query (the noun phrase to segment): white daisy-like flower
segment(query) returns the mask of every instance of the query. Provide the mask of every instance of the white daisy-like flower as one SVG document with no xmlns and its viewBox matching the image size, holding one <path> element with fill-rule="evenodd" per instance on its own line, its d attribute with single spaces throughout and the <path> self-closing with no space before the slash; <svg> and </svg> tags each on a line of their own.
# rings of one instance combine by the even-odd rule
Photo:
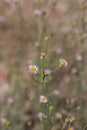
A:
<svg viewBox="0 0 87 130">
<path fill-rule="evenodd" d="M 59 60 L 60 66 L 66 66 L 64 67 L 68 66 L 68 62 L 64 59 L 60 58 Z"/>
<path fill-rule="evenodd" d="M 40 102 L 43 103 L 47 103 L 48 102 L 47 98 L 43 95 L 41 95 L 40 98 Z"/>
<path fill-rule="evenodd" d="M 32 74 L 36 74 L 38 71 L 38 67 L 34 65 L 29 65 L 28 68 L 28 72 Z"/>
</svg>

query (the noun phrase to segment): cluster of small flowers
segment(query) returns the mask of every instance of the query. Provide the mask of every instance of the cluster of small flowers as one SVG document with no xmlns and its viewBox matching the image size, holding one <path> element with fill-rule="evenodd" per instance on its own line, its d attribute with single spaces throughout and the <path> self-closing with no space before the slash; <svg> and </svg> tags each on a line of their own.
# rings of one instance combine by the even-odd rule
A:
<svg viewBox="0 0 87 130">
<path fill-rule="evenodd" d="M 39 70 L 37 66 L 35 65 L 29 65 L 28 68 L 28 72 L 31 74 L 37 74 Z M 62 59 L 59 59 L 59 63 L 60 67 L 62 66 L 66 66 L 64 67 L 68 66 L 68 62 L 64 59 L 60 58 Z M 51 73 L 51 72 L 50 71 L 50 73 Z"/>
<path fill-rule="evenodd" d="M 31 74 L 37 74 L 39 70 L 39 68 L 35 65 L 29 65 L 28 68 L 28 72 Z M 48 100 L 46 96 L 44 95 L 40 95 L 39 100 L 39 101 L 41 104 L 45 104 L 48 103 Z M 64 67 L 68 66 L 68 62 L 64 59 L 60 58 L 62 59 L 59 59 L 59 67 L 63 67 L 64 65 Z M 43 118 L 47 118 L 45 114 L 43 112 L 39 112 L 37 115 L 37 116 L 41 121 Z M 53 72 L 49 69 L 45 69 L 44 71 L 44 75 L 49 75 Z M 42 51 L 40 59 L 43 60 L 45 58 L 46 54 L 43 52 Z M 49 112 L 53 111 L 54 110 L 54 106 L 52 105 L 50 105 L 49 108 Z M 56 118 L 61 119 L 62 117 L 63 116 L 59 113 L 57 113 L 56 116 Z M 55 92 L 54 90 L 54 94 L 58 96 L 60 93 L 57 89 Z M 72 117 L 68 119 L 70 120 L 68 121 L 73 122 L 74 120 L 74 118 Z M 71 127 L 67 130 L 74 130 L 73 127 Z"/>
</svg>

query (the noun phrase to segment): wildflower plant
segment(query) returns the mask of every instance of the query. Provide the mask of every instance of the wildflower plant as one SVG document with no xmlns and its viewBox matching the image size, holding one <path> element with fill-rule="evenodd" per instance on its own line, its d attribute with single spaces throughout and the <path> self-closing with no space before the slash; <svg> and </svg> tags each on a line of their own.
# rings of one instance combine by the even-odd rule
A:
<svg viewBox="0 0 87 130">
<path fill-rule="evenodd" d="M 41 90 L 39 96 L 39 101 L 38 101 L 40 104 L 40 109 L 38 115 L 38 116 L 40 120 L 42 125 L 42 129 L 44 130 L 47 129 L 45 130 L 49 129 L 47 125 L 47 123 L 51 123 L 51 127 L 55 126 L 54 125 L 54 118 L 53 120 L 55 109 L 55 105 L 52 103 L 51 102 L 48 94 L 47 93 L 47 87 L 46 89 L 47 82 L 49 79 L 50 75 L 51 75 L 55 72 L 62 67 L 66 67 L 68 66 L 68 62 L 65 59 L 61 58 L 59 59 L 59 63 L 58 61 L 56 67 L 52 70 L 46 68 L 46 59 L 48 54 L 48 50 L 47 46 L 49 39 L 49 37 L 46 37 L 44 40 L 44 45 L 41 52 L 39 57 L 40 59 L 40 65 L 36 66 L 37 65 L 28 65 L 28 71 L 34 81 L 35 82 L 39 85 L 37 86 L 40 86 Z M 39 89 L 38 90 L 39 92 Z"/>
<path fill-rule="evenodd" d="M 1 62 L 5 62 L 9 67 L 11 76 L 6 76 L 10 78 L 6 78 L 1 72 L 0 79 L 1 83 L 6 79 L 12 82 L 7 87 L 8 89 L 11 84 L 10 90 L 8 94 L 4 94 L 1 89 L 0 108 L 0 130 L 18 130 L 23 128 L 23 124 L 27 124 L 28 128 L 24 128 L 26 130 L 30 130 L 33 125 L 34 121 L 31 120 L 27 121 L 28 118 L 22 120 L 25 122 L 21 124 L 21 119 L 24 118 L 22 114 L 29 116 L 29 114 L 33 113 L 33 108 L 31 112 L 27 112 L 26 108 L 23 108 L 25 106 L 27 98 L 32 102 L 34 101 L 38 101 L 38 106 L 36 102 L 35 107 L 37 118 L 34 116 L 37 122 L 35 130 L 72 130 L 76 129 L 80 130 L 87 130 L 87 124 L 82 127 L 84 128 L 79 129 L 79 125 L 80 123 L 85 124 L 87 120 L 86 100 L 87 98 L 87 89 L 86 85 L 87 65 L 86 59 L 87 51 L 86 39 L 87 35 L 87 20 L 86 16 L 87 12 L 87 0 L 74 0 L 69 1 L 53 0 L 46 1 L 46 0 L 11 0 L 1 0 L 0 3 L 1 7 L 4 7 L 1 12 L 0 19 L 0 33 L 1 37 L 0 48 L 0 56 Z M 20 71 L 22 67 L 21 65 L 25 66 L 27 54 L 35 55 L 36 61 L 33 63 L 32 61 L 28 62 L 28 68 L 27 70 L 33 81 L 33 85 L 35 86 L 35 93 L 30 90 L 29 83 L 29 79 L 24 88 L 24 81 L 27 80 L 25 72 L 23 72 L 22 80 L 20 80 L 20 74 L 22 74 L 22 71 Z M 66 69 L 68 65 L 68 60 L 69 58 L 69 67 L 67 75 L 62 75 Z M 2 101 L 4 98 L 1 96 L 6 96 L 7 104 Z M 34 41 L 36 47 L 37 53 L 31 51 L 34 49 Z M 72 101 L 68 100 L 66 101 L 65 97 L 69 98 L 73 96 Z M 10 45 L 10 47 L 5 48 L 4 42 Z M 5 31 L 7 35 L 3 36 L 3 31 Z M 53 49 L 48 49 L 48 42 L 50 43 L 49 47 Z M 6 73 L 6 69 L 0 69 L 3 71 Z M 79 123 L 75 123 L 76 118 L 79 122 Z M 67 51 L 67 58 L 64 58 L 66 54 Z M 67 91 L 66 96 L 63 92 L 64 92 Z M 11 98 L 7 98 L 7 96 L 12 96 Z M 30 114 L 29 118 L 33 118 Z M 49 38 L 44 36 L 49 35 Z M 39 128 L 36 127 L 39 123 Z M 3 2 L 6 5 L 2 5 Z M 74 117 L 70 115 L 76 115 Z M 32 9 L 34 10 L 32 14 Z M 2 117 L 5 115 L 7 117 Z M 30 106 L 30 104 L 29 107 L 34 108 Z M 24 109 L 26 112 L 24 113 Z M 8 120 L 5 119 L 8 118 Z"/>
<path fill-rule="evenodd" d="M 34 65 L 29 65 L 28 68 L 28 72 L 32 74 L 36 74 L 38 71 L 38 67 Z"/>
</svg>

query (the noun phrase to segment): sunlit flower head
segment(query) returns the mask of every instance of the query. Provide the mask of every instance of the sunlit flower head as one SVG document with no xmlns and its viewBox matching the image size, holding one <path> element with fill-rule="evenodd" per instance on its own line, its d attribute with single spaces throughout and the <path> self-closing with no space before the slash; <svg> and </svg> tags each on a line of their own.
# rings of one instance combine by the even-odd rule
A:
<svg viewBox="0 0 87 130">
<path fill-rule="evenodd" d="M 66 130 L 74 130 L 74 127 L 70 127 Z"/>
<path fill-rule="evenodd" d="M 66 66 L 64 67 L 68 66 L 68 62 L 64 59 L 60 58 L 59 60 L 60 66 Z"/>
<path fill-rule="evenodd" d="M 28 68 L 28 72 L 32 74 L 36 74 L 38 71 L 38 67 L 34 65 L 29 65 Z"/>
<path fill-rule="evenodd" d="M 48 102 L 47 98 L 43 95 L 41 95 L 40 98 L 40 102 L 43 103 L 47 103 Z"/>
</svg>

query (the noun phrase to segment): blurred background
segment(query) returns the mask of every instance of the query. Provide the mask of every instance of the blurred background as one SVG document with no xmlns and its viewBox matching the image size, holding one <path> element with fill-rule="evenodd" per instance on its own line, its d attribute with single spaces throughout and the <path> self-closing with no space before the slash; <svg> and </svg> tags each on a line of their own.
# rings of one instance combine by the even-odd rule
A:
<svg viewBox="0 0 87 130">
<path fill-rule="evenodd" d="M 61 130 L 63 125 L 64 120 L 69 116 L 74 116 L 76 120 L 74 124 L 75 130 L 80 130 L 87 122 L 87 61 L 87 0 L 0 0 L 0 130 L 6 130 L 4 129 L 13 130 L 40 130 L 40 123 L 38 115 L 39 109 L 38 97 L 40 94 L 40 88 L 37 89 L 38 84 L 32 81 L 31 75 L 28 72 L 27 66 L 30 64 L 34 64 L 40 67 L 40 54 L 43 50 L 44 42 L 45 37 L 49 37 L 47 52 L 47 57 L 45 67 L 48 74 L 52 70 L 59 61 L 60 58 L 65 58 L 68 62 L 68 67 L 61 68 L 50 76 L 49 80 L 46 85 L 48 98 L 50 99 L 51 103 L 55 105 L 54 120 L 54 124 L 53 130 Z M 50 128 L 50 123 L 48 123 L 48 128 Z"/>
</svg>

